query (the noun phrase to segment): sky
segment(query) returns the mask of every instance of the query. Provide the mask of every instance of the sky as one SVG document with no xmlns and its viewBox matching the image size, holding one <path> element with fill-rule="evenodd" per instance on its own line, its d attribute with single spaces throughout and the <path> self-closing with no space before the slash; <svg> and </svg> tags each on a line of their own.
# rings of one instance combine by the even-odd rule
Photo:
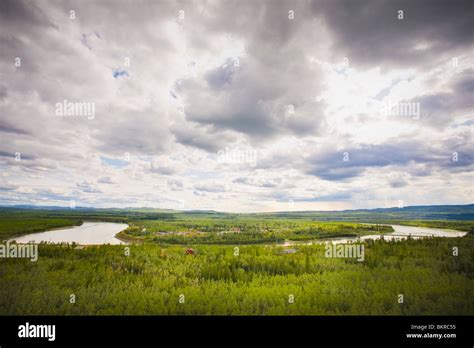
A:
<svg viewBox="0 0 474 348">
<path fill-rule="evenodd" d="M 305 1 L 251 0 L 187 1 L 27 1 L 1 0 L 0 5 L 0 206 L 19 204 L 106 207 L 150 207 L 187 210 L 194 209 L 239 212 L 333 210 L 440 204 L 473 204 L 474 134 L 474 13 L 472 1 L 405 0 Z"/>
</svg>

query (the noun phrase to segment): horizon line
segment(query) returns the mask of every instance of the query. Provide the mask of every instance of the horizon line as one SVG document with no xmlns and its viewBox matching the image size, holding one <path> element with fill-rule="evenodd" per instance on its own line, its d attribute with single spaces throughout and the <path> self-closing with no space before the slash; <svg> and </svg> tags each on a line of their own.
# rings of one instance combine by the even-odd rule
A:
<svg viewBox="0 0 474 348">
<path fill-rule="evenodd" d="M 421 205 L 412 205 L 400 207 L 395 206 L 389 207 L 367 208 L 336 210 L 299 210 L 267 211 L 248 213 L 224 211 L 220 211 L 212 209 L 199 209 L 179 210 L 170 208 L 148 207 L 126 207 L 122 208 L 116 207 L 107 207 L 77 206 L 73 208 L 68 206 L 52 205 L 19 204 L 13 205 L 0 205 L 0 208 L 6 208 L 27 209 L 27 207 L 38 208 L 54 208 L 68 210 L 84 209 L 97 210 L 131 210 L 148 209 L 165 210 L 175 212 L 209 212 L 233 214 L 245 215 L 248 214 L 268 214 L 291 213 L 331 213 L 357 211 L 370 211 L 384 209 L 402 209 L 420 207 L 434 207 L 449 206 L 447 207 L 461 206 L 465 207 L 474 205 L 474 201 L 473 203 L 463 204 L 443 204 Z"/>
</svg>

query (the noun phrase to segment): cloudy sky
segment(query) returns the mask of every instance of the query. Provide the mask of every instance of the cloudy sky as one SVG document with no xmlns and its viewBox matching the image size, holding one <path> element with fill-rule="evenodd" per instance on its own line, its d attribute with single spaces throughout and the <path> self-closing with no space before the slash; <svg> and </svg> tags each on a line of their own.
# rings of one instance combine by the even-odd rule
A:
<svg viewBox="0 0 474 348">
<path fill-rule="evenodd" d="M 368 208 L 432 204 L 465 204 L 473 202 L 474 124 L 474 14 L 472 1 L 385 1 L 381 0 L 327 1 L 223 1 L 95 1 L 0 1 L 0 204 L 70 205 L 104 207 L 153 207 L 177 209 L 208 209 L 239 212 Z"/>
</svg>

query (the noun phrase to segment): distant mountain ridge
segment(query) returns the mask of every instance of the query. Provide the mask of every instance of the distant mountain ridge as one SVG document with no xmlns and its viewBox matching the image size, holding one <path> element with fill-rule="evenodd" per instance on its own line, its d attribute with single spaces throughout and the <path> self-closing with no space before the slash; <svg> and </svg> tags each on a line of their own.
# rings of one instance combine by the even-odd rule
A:
<svg viewBox="0 0 474 348">
<path fill-rule="evenodd" d="M 288 211 L 274 212 L 252 213 L 239 213 L 219 212 L 211 210 L 196 210 L 182 211 L 169 209 L 151 208 L 142 207 L 138 208 L 127 207 L 125 208 L 99 208 L 78 206 L 72 209 L 70 207 L 54 206 L 18 205 L 8 206 L 0 206 L 0 210 L 11 210 L 56 211 L 74 211 L 76 215 L 80 213 L 90 212 L 148 214 L 178 214 L 219 216 L 240 215 L 294 218 L 302 218 L 322 220 L 349 220 L 353 221 L 382 220 L 414 220 L 418 219 L 423 220 L 474 220 L 474 204 L 469 204 L 465 205 L 434 205 L 398 207 L 367 209 L 360 209 L 336 211 Z"/>
</svg>

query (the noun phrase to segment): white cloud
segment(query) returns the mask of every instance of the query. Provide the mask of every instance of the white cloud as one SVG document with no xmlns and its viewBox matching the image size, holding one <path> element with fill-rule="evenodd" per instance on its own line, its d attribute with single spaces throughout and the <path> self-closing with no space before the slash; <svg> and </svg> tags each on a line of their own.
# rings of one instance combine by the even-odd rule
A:
<svg viewBox="0 0 474 348">
<path fill-rule="evenodd" d="M 386 3 L 365 2 L 344 21 L 340 15 L 351 11 L 344 1 L 263 1 L 183 2 L 115 1 L 28 2 L 7 0 L 0 4 L 0 131 L 1 204 L 65 204 L 74 199 L 77 205 L 109 206 L 149 206 L 180 209 L 211 209 L 233 211 L 260 211 L 378 207 L 401 199 L 411 204 L 471 203 L 473 193 L 465 188 L 473 184 L 473 99 L 472 42 L 465 34 L 463 6 L 430 5 L 422 0 L 415 5 L 401 1 L 418 20 L 417 31 L 410 21 L 388 32 L 382 30 L 391 14 Z M 64 101 L 95 104 L 95 117 L 55 115 L 55 104 Z M 388 103 L 419 102 L 422 118 L 416 119 L 380 113 Z M 219 161 L 219 152 L 224 150 L 253 151 L 251 160 Z M 296 18 L 288 20 L 288 7 L 295 10 Z M 178 9 L 185 9 L 185 19 L 178 19 Z M 76 20 L 69 19 L 69 10 L 76 10 Z M 21 66 L 15 66 L 14 57 L 21 57 Z M 367 18 L 366 13 L 379 13 L 377 18 Z M 350 161 L 343 162 L 346 151 Z"/>
</svg>

